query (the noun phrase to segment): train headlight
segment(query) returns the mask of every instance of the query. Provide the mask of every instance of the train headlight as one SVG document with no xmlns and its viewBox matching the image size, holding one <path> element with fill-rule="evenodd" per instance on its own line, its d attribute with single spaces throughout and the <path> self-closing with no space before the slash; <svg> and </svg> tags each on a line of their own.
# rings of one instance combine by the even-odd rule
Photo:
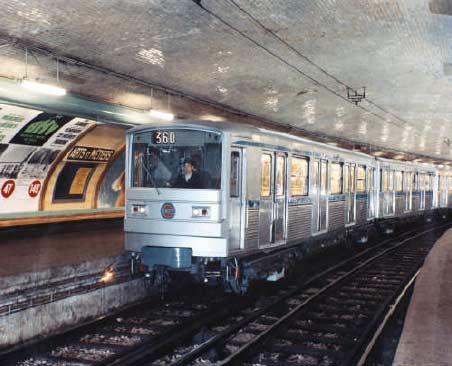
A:
<svg viewBox="0 0 452 366">
<path fill-rule="evenodd" d="M 144 205 L 132 205 L 132 213 L 138 215 L 146 215 L 147 213 L 147 207 Z"/>
<path fill-rule="evenodd" d="M 210 207 L 192 207 L 192 217 L 210 217 Z"/>
</svg>

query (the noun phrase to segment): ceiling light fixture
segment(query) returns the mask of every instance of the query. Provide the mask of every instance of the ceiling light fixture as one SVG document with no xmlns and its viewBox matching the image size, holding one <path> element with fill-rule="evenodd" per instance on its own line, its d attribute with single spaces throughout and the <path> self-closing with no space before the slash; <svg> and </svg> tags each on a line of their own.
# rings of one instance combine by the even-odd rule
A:
<svg viewBox="0 0 452 366">
<path fill-rule="evenodd" d="M 224 121 L 224 118 L 220 116 L 218 116 L 211 114 L 204 114 L 199 117 L 200 121 L 201 120 L 216 121 L 214 122 Z"/>
<path fill-rule="evenodd" d="M 31 80 L 28 79 L 28 51 L 29 50 L 25 49 L 25 75 L 21 82 L 21 86 L 26 89 L 36 92 L 49 95 L 58 96 L 62 96 L 66 95 L 66 89 L 55 85 L 52 85 Z M 56 60 L 56 69 L 57 73 L 56 78 L 57 83 L 59 83 L 59 63 L 57 58 Z"/>
<path fill-rule="evenodd" d="M 156 118 L 164 120 L 170 121 L 174 119 L 174 114 L 151 109 L 149 112 L 150 115 Z"/>
<path fill-rule="evenodd" d="M 153 90 L 151 87 L 150 105 L 151 103 L 149 113 L 152 117 L 159 119 L 168 121 L 172 121 L 175 117 L 174 114 L 167 112 L 160 111 L 155 109 L 154 110 L 152 106 L 153 98 Z M 170 96 L 168 93 L 168 109 L 169 111 L 170 99 L 169 101 Z"/>
<path fill-rule="evenodd" d="M 48 84 L 41 83 L 25 79 L 23 79 L 21 83 L 21 86 L 29 90 L 30 90 L 41 93 L 50 95 L 61 96 L 66 95 L 66 90 L 63 88 Z"/>
</svg>

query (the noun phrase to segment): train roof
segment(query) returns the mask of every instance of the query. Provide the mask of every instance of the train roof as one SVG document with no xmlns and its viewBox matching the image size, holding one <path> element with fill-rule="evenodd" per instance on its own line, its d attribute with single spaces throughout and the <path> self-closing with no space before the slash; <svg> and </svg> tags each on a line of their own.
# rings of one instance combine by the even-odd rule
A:
<svg viewBox="0 0 452 366">
<path fill-rule="evenodd" d="M 128 130 L 127 133 L 131 134 L 152 128 L 198 127 L 205 127 L 214 130 L 224 131 L 239 135 L 243 134 L 247 137 L 249 137 L 253 134 L 271 137 L 277 136 L 281 138 L 285 138 L 291 140 L 295 140 L 299 142 L 317 146 L 332 151 L 360 156 L 363 158 L 374 160 L 374 157 L 361 152 L 357 152 L 315 141 L 283 132 L 275 131 L 250 125 L 221 121 L 199 120 L 175 120 L 177 121 L 153 123 L 145 125 L 138 126 Z"/>
<path fill-rule="evenodd" d="M 357 152 L 342 148 L 311 140 L 284 132 L 275 131 L 255 126 L 226 121 L 196 120 L 174 120 L 176 121 L 150 123 L 145 125 L 141 125 L 128 130 L 126 134 L 131 134 L 153 128 L 164 128 L 191 127 L 195 128 L 200 126 L 209 129 L 229 132 L 233 134 L 243 134 L 249 137 L 253 134 L 261 135 L 270 137 L 275 136 L 308 144 L 324 148 L 330 151 L 334 151 L 339 153 L 353 155 L 375 161 L 379 161 L 384 164 L 391 165 L 398 167 L 406 167 L 415 168 L 418 170 L 437 170 L 437 167 L 432 164 L 421 164 L 417 162 L 410 162 L 381 158 L 361 152 Z"/>
<path fill-rule="evenodd" d="M 188 120 L 184 119 L 182 120 L 176 120 L 168 122 L 156 122 L 138 126 L 128 130 L 127 132 L 128 134 L 133 133 L 152 128 L 161 127 L 165 128 L 174 127 L 191 127 L 189 126 L 197 127 L 201 126 L 213 129 L 231 132 L 240 132 L 259 133 L 260 129 L 257 127 L 250 125 L 241 124 L 232 122 L 219 121 L 203 120 Z"/>
</svg>

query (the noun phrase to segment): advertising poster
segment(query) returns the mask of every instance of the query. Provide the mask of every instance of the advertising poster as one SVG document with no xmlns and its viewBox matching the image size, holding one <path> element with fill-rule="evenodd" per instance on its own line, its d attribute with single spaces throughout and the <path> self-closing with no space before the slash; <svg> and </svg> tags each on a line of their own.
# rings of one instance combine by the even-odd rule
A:
<svg viewBox="0 0 452 366">
<path fill-rule="evenodd" d="M 17 179 L 19 174 L 19 173 L 32 154 L 36 151 L 36 147 L 24 146 L 7 145 L 7 147 L 2 149 L 3 151 L 0 156 L 0 179 L 2 178 Z"/>
<path fill-rule="evenodd" d="M 19 130 L 18 132 L 9 142 L 13 144 L 18 144 L 36 146 L 41 146 L 59 129 L 74 117 L 42 112 L 35 117 Z"/>
<path fill-rule="evenodd" d="M 65 154 L 70 145 L 76 141 L 85 133 L 96 125 L 96 122 L 80 118 L 50 113 L 8 105 L 0 104 L 0 213 L 8 213 L 32 211 L 38 211 L 44 182 L 51 166 L 59 161 Z"/>
<path fill-rule="evenodd" d="M 121 182 L 121 175 L 123 168 L 119 168 L 110 174 L 110 171 L 116 167 L 115 162 L 125 146 L 125 128 L 109 124 L 96 124 L 95 128 L 92 129 L 68 148 L 64 157 L 58 164 L 49 179 L 50 184 L 46 188 L 41 200 L 43 209 L 47 210 L 70 209 L 80 209 L 123 206 L 124 196 L 122 192 L 124 186 Z M 107 176 L 110 183 L 104 183 Z M 109 185 L 107 189 L 105 184 Z"/>
<path fill-rule="evenodd" d="M 101 208 L 123 207 L 125 203 L 125 178 L 124 174 L 125 168 L 125 154 L 123 150 L 118 156 L 108 171 L 105 175 L 101 185 L 98 197 L 98 207 Z"/>
<path fill-rule="evenodd" d="M 27 123 L 35 117 L 42 112 L 38 111 L 9 105 L 0 104 L 0 144 L 4 143 L 8 143 L 13 136 Z"/>
<path fill-rule="evenodd" d="M 54 202 L 63 201 L 67 201 L 84 200 L 86 191 L 92 175 L 97 165 L 91 163 L 73 162 L 66 162 L 58 177 L 55 187 L 54 194 Z"/>
<path fill-rule="evenodd" d="M 58 149 L 63 150 L 67 148 L 70 144 L 80 138 L 82 134 L 91 129 L 95 127 L 96 123 L 93 121 L 80 118 L 74 118 L 62 127 L 43 144 L 43 147 L 54 149 Z"/>
</svg>

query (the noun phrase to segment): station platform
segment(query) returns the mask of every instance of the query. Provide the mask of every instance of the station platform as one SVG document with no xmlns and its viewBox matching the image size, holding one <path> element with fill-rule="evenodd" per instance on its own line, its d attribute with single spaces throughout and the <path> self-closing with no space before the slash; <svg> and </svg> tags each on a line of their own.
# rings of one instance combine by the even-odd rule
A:
<svg viewBox="0 0 452 366">
<path fill-rule="evenodd" d="M 5 228 L 0 228 L 0 247 L 2 255 L 0 257 L 0 277 L 32 272 L 39 272 L 56 267 L 76 265 L 100 258 L 116 256 L 123 252 L 124 244 L 122 217 L 117 218 L 51 223 Z"/>
<path fill-rule="evenodd" d="M 435 244 L 426 260 L 416 281 L 414 290 L 405 320 L 404 326 L 394 360 L 393 365 L 398 366 L 452 366 L 452 229 L 449 229 Z"/>
</svg>

